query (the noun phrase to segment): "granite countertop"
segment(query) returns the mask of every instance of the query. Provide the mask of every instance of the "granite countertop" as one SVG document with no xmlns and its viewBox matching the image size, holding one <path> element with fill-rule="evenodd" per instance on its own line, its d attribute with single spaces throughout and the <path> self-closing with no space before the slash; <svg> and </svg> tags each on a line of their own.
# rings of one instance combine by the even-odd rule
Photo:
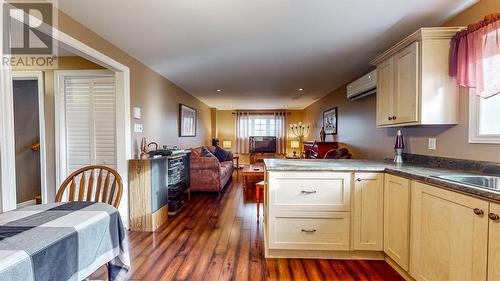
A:
<svg viewBox="0 0 500 281">
<path fill-rule="evenodd" d="M 379 161 L 356 159 L 329 160 L 323 159 L 303 159 L 299 160 L 291 159 L 264 159 L 266 170 L 271 171 L 327 171 L 340 172 L 344 171 L 349 172 L 384 172 L 390 174 L 439 186 L 448 189 L 473 195 L 489 200 L 500 202 L 500 192 L 471 185 L 457 183 L 437 178 L 434 176 L 455 174 L 466 175 L 485 175 L 474 171 L 440 168 L 423 165 L 411 164 L 398 164 L 388 161 Z"/>
</svg>

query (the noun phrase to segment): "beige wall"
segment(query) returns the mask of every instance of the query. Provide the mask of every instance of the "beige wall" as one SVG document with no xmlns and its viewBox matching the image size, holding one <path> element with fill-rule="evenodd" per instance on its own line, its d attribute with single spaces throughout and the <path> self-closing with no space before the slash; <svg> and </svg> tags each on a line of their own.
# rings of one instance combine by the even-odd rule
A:
<svg viewBox="0 0 500 281">
<path fill-rule="evenodd" d="M 313 133 L 309 135 L 308 140 L 319 140 L 319 135 L 322 125 L 322 112 L 336 106 L 338 107 L 338 133 L 335 137 L 335 141 L 339 142 L 341 147 L 348 147 L 355 158 L 382 159 L 390 157 L 393 152 L 394 133 L 395 129 L 377 129 L 375 121 L 375 110 L 376 100 L 374 95 L 366 98 L 355 101 L 348 101 L 346 97 L 346 88 L 345 85 L 306 108 L 305 113 L 305 119 L 313 126 Z M 327 141 L 333 141 L 332 136 L 327 136 Z"/>
<path fill-rule="evenodd" d="M 235 150 L 235 115 L 233 114 L 234 110 L 216 110 L 216 128 L 217 126 L 216 135 L 220 141 L 228 140 L 232 141 L 232 147 L 230 150 Z M 297 123 L 304 120 L 304 111 L 300 110 L 290 110 L 287 116 L 287 123 Z M 287 153 L 292 153 L 293 151 L 290 147 L 290 140 L 295 139 L 291 133 L 292 132 L 288 132 L 287 149 Z M 248 155 L 240 155 L 240 163 L 249 163 Z"/>
<path fill-rule="evenodd" d="M 309 139 L 318 139 L 321 126 L 321 115 L 323 110 L 335 106 L 339 106 L 339 133 L 336 139 L 353 150 L 354 157 L 376 159 L 392 157 L 395 131 L 397 129 L 375 129 L 375 96 L 352 102 L 347 101 L 346 96 L 345 85 L 344 85 L 305 109 L 306 120 L 316 125 L 314 133 Z M 403 127 L 403 132 L 406 137 L 407 145 L 406 151 L 412 153 L 466 159 L 500 162 L 500 145 L 468 144 L 468 93 L 466 89 L 460 89 L 460 124 L 455 126 L 431 126 Z M 467 25 L 483 19 L 486 15 L 500 11 L 500 0 L 481 0 L 480 2 L 448 21 L 445 25 L 450 26 Z M 429 137 L 435 137 L 437 141 L 437 150 L 427 150 L 427 143 Z"/>
<path fill-rule="evenodd" d="M 132 146 L 134 154 L 138 154 L 141 137 L 146 137 L 148 141 L 155 141 L 161 144 L 176 145 L 186 148 L 205 144 L 210 140 L 211 121 L 210 108 L 199 100 L 171 82 L 139 61 L 60 11 L 58 18 L 58 28 L 64 32 L 130 68 L 130 79 L 131 107 L 142 107 L 142 120 L 131 120 Z M 178 106 L 180 102 L 196 109 L 198 113 L 198 124 L 196 137 L 178 137 Z M 144 133 L 133 133 L 133 126 L 135 122 L 144 124 Z"/>
</svg>

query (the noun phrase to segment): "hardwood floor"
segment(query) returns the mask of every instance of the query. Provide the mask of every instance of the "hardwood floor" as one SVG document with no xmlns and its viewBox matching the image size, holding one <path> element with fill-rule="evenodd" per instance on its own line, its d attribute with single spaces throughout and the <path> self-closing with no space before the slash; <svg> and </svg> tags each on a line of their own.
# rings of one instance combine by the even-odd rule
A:
<svg viewBox="0 0 500 281">
<path fill-rule="evenodd" d="M 210 194 L 193 194 L 189 207 L 153 233 L 128 232 L 129 245 L 132 267 L 128 275 L 128 280 L 325 280 L 404 280 L 384 261 L 364 261 L 297 259 L 263 259 L 262 225 L 257 223 L 256 214 L 256 205 L 253 200 L 248 201 L 244 199 L 241 176 L 235 172 L 232 182 L 220 198 Z M 94 280 L 106 280 L 106 269 L 103 267 L 88 278 Z"/>
</svg>

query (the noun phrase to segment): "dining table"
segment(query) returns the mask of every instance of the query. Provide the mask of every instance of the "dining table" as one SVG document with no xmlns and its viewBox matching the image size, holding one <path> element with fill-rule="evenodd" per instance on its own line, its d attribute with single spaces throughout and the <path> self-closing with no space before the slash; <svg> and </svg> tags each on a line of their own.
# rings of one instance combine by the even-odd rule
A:
<svg viewBox="0 0 500 281">
<path fill-rule="evenodd" d="M 86 278 L 102 266 L 107 265 L 109 281 L 123 280 L 130 268 L 130 262 L 127 245 L 126 233 L 118 210 L 112 206 L 104 203 L 94 202 L 60 202 L 29 206 L 0 214 L 0 281 L 6 280 L 13 281 L 33 281 L 82 280 Z"/>
</svg>

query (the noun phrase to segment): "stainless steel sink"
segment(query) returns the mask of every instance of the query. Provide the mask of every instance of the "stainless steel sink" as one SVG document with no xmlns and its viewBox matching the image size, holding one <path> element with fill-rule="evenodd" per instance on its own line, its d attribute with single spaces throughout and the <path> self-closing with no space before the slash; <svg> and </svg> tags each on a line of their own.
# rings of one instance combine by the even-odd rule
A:
<svg viewBox="0 0 500 281">
<path fill-rule="evenodd" d="M 479 187 L 484 188 L 500 191 L 500 177 L 490 176 L 468 175 L 441 175 L 434 177 L 441 179 L 460 183 Z"/>
</svg>

